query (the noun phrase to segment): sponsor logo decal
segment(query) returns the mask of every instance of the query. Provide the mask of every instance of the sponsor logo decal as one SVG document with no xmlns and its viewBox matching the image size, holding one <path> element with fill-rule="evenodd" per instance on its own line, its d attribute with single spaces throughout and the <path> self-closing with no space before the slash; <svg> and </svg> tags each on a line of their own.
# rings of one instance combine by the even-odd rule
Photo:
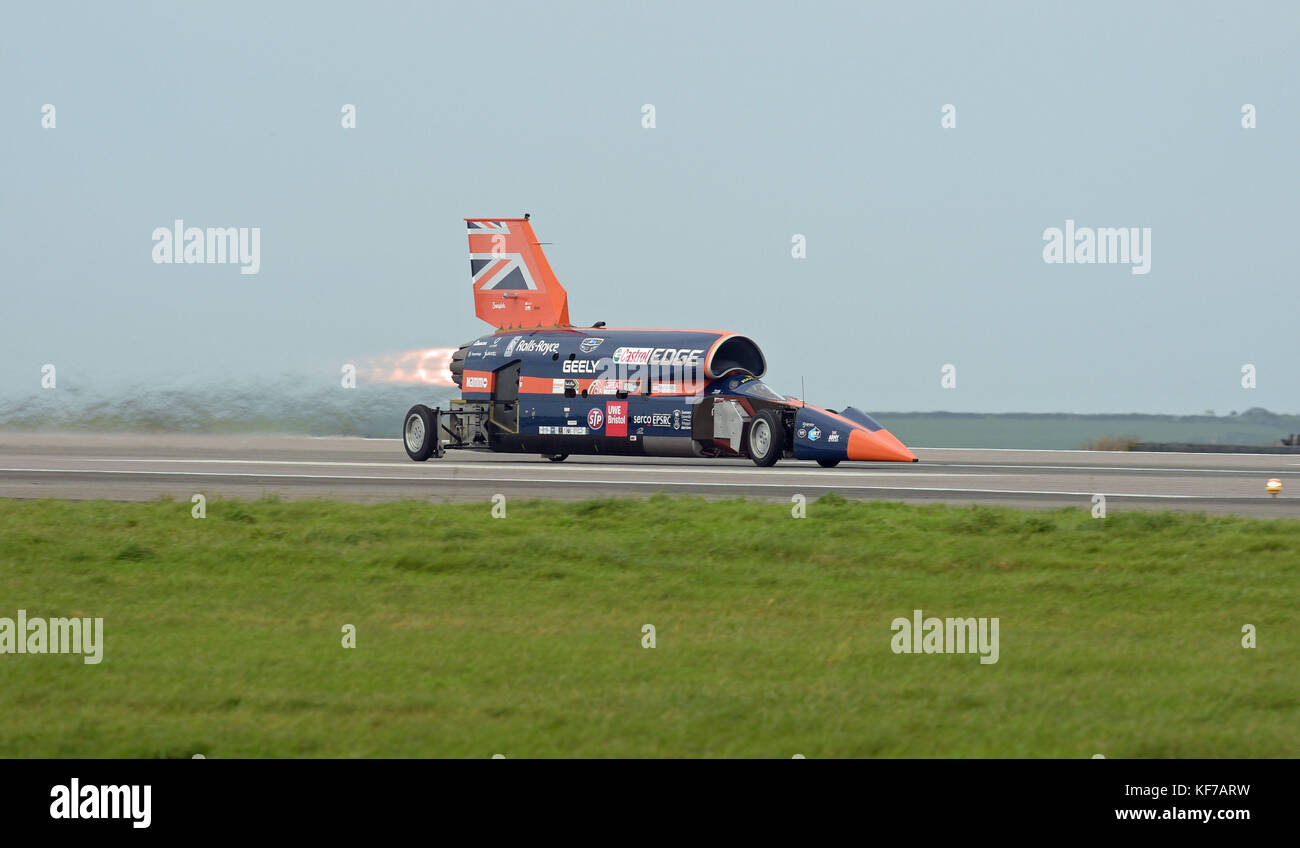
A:
<svg viewBox="0 0 1300 848">
<path fill-rule="evenodd" d="M 597 361 L 587 360 L 565 360 L 562 365 L 562 373 L 569 374 L 595 374 L 599 370 Z"/>
<path fill-rule="evenodd" d="M 700 364 L 700 358 L 705 351 L 701 349 L 655 349 L 650 358 L 650 364 L 677 365 L 686 365 L 690 366 Z"/>
<path fill-rule="evenodd" d="M 487 346 L 487 342 L 481 339 L 473 341 L 471 345 L 472 347 Z"/>
<path fill-rule="evenodd" d="M 700 365 L 700 358 L 704 352 L 702 349 L 672 349 L 641 347 L 621 347 L 616 349 L 613 355 L 613 362 L 620 364 L 641 365 L 645 364 L 658 365 Z"/>
<path fill-rule="evenodd" d="M 807 432 L 807 428 L 801 425 L 797 432 L 797 436 L 800 438 L 806 437 Z"/>
<path fill-rule="evenodd" d="M 565 380 L 562 378 L 553 378 L 552 385 L 552 394 L 563 394 L 565 390 Z"/>
<path fill-rule="evenodd" d="M 608 378 L 598 378 L 593 380 L 588 389 L 588 395 L 612 395 L 621 392 L 632 394 L 640 393 L 640 380 L 619 380 Z"/>
<path fill-rule="evenodd" d="M 624 401 L 606 402 L 606 417 L 607 421 L 605 431 L 607 436 L 626 436 L 628 420 L 627 411 L 628 404 Z"/>
<path fill-rule="evenodd" d="M 815 425 L 809 429 L 807 433 L 807 438 L 811 441 L 815 441 L 819 439 L 821 435 L 821 431 Z"/>
<path fill-rule="evenodd" d="M 579 345 L 580 352 L 584 353 L 590 353 L 597 349 L 603 342 L 605 338 L 585 338 Z"/>
<path fill-rule="evenodd" d="M 567 426 L 563 427 L 549 426 L 542 426 L 538 428 L 539 435 L 587 435 L 588 432 L 586 427 Z"/>
<path fill-rule="evenodd" d="M 537 353 L 548 355 L 558 353 L 560 342 L 549 342 L 533 338 L 514 337 L 508 345 L 505 352 L 505 356 L 510 356 L 514 353 Z"/>
<path fill-rule="evenodd" d="M 638 425 L 646 425 L 654 427 L 673 427 L 675 415 L 665 412 L 661 413 L 657 413 L 638 415 L 632 417 L 632 423 Z M 680 425 L 680 417 L 677 415 L 678 428 Z"/>
<path fill-rule="evenodd" d="M 604 418 L 604 413 L 598 408 L 592 408 L 587 415 L 588 426 L 593 430 L 599 430 L 602 426 Z"/>
<path fill-rule="evenodd" d="M 838 431 L 832 431 L 829 435 L 827 439 L 828 443 L 837 443 L 841 440 Z"/>
<path fill-rule="evenodd" d="M 614 362 L 622 364 L 646 364 L 653 349 L 642 347 L 621 347 L 616 349 L 612 357 Z"/>
<path fill-rule="evenodd" d="M 488 379 L 485 377 L 467 377 L 465 384 L 467 389 L 488 389 Z"/>
</svg>

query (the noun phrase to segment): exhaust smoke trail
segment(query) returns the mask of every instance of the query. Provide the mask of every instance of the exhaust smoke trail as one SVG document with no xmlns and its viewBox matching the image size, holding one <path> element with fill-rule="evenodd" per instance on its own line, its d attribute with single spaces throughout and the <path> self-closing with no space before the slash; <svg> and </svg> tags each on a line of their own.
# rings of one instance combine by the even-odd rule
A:
<svg viewBox="0 0 1300 848">
<path fill-rule="evenodd" d="M 414 351 L 373 359 L 363 373 L 370 380 L 387 383 L 414 383 L 450 387 L 454 386 L 449 366 L 457 347 L 439 347 Z"/>
</svg>

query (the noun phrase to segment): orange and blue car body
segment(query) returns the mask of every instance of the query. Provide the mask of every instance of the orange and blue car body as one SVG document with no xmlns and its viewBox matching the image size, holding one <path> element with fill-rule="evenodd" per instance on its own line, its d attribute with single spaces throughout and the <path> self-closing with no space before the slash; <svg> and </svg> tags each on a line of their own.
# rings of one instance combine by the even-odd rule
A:
<svg viewBox="0 0 1300 848">
<path fill-rule="evenodd" d="M 569 319 L 567 293 L 558 283 L 526 218 L 467 219 L 476 314 L 497 329 L 457 349 L 449 369 L 463 396 L 446 411 L 417 406 L 408 413 L 403 433 L 408 455 L 417 460 L 442 455 L 447 447 L 542 455 L 554 460 L 585 454 L 676 457 L 748 457 L 760 465 L 772 465 L 778 458 L 810 459 L 830 467 L 844 460 L 916 462 L 913 452 L 865 413 L 851 407 L 838 411 L 823 409 L 775 392 L 761 380 L 767 364 L 759 345 L 744 335 L 718 330 L 573 327 Z"/>
</svg>

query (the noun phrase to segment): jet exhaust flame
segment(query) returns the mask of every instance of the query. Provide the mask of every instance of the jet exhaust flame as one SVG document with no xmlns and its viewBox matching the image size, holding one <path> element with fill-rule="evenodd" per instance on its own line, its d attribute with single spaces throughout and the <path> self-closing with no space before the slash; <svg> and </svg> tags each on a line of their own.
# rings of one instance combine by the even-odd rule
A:
<svg viewBox="0 0 1300 848">
<path fill-rule="evenodd" d="M 454 386 L 449 366 L 456 349 L 450 346 L 417 350 L 378 358 L 370 361 L 367 373 L 368 378 L 377 382 L 392 383 L 411 383 L 450 387 Z"/>
</svg>

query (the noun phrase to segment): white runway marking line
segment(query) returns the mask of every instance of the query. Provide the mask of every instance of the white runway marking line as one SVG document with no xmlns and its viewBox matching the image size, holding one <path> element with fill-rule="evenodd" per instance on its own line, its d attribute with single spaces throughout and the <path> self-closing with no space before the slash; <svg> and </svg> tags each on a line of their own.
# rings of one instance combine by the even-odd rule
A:
<svg viewBox="0 0 1300 848">
<path fill-rule="evenodd" d="M 139 475 L 200 477 L 230 477 L 234 478 L 375 481 L 420 483 L 435 482 L 471 483 L 574 484 L 648 486 L 662 486 L 670 481 L 654 480 L 644 481 L 622 480 L 586 480 L 539 478 L 384 477 L 355 475 L 305 475 L 226 472 L 119 470 L 97 469 L 23 469 L 0 468 L 0 472 Z M 789 489 L 796 486 L 834 489 L 966 493 L 977 494 L 1066 496 L 1088 498 L 1098 494 L 1116 498 L 1233 500 L 1233 498 L 1194 495 L 1059 491 L 889 486 L 859 486 L 809 482 L 787 483 L 738 483 L 674 481 L 672 486 L 711 487 L 767 488 Z"/>
<path fill-rule="evenodd" d="M 1093 451 L 1078 449 L 1038 449 L 1016 448 L 953 448 L 931 447 L 911 447 L 912 452 L 923 451 L 977 452 L 1024 453 L 1074 453 L 1092 455 L 1113 455 L 1117 453 L 1127 453 L 1132 455 L 1151 456 L 1220 456 L 1265 457 L 1290 456 L 1295 454 L 1216 452 L 1143 451 Z"/>
<path fill-rule="evenodd" d="M 417 468 L 462 468 L 471 469 L 522 464 L 516 460 L 500 459 L 469 463 L 445 462 L 431 459 L 429 466 L 410 462 L 370 462 L 314 460 L 261 460 L 186 458 L 127 458 L 77 457 L 74 461 L 101 462 L 163 463 L 310 466 Z M 1102 472 L 1148 472 L 1194 474 L 1200 473 L 1251 474 L 1267 473 L 1267 469 L 1222 469 L 1145 466 L 1080 466 L 976 464 L 938 462 L 933 465 L 921 464 L 921 468 L 951 468 L 1026 471 L 1047 470 Z M 638 462 L 620 462 L 616 461 L 574 465 L 569 468 L 638 468 L 650 473 L 668 472 L 677 473 L 719 473 L 742 474 L 753 473 L 753 469 L 706 468 L 679 466 L 650 467 Z M 850 468 L 835 469 L 834 474 L 894 474 L 902 476 L 1010 476 L 1001 474 L 974 475 L 970 474 L 946 474 L 936 471 L 876 471 Z M 777 468 L 766 473 L 817 473 L 809 465 L 796 468 Z"/>
<path fill-rule="evenodd" d="M 1011 469 L 1024 471 L 1035 470 L 1069 470 L 1094 472 L 1106 471 L 1156 472 L 1181 473 L 1185 474 L 1198 473 L 1266 474 L 1266 469 L 1207 469 L 1151 466 L 1071 466 L 1025 465 L 963 464 L 936 462 L 935 467 L 954 468 L 970 468 Z"/>
<path fill-rule="evenodd" d="M 429 464 L 410 462 L 375 462 L 280 460 L 182 459 L 102 458 L 83 458 L 75 461 L 102 462 L 292 466 L 402 468 L 414 471 L 448 469 L 487 470 L 504 467 L 516 467 L 521 463 L 505 462 L 447 463 L 434 460 Z M 552 469 L 559 472 L 576 474 L 594 470 L 600 471 L 634 468 L 643 473 L 698 474 L 738 474 L 742 475 L 765 474 L 823 474 L 828 473 L 807 467 L 768 469 L 707 468 L 672 466 L 649 467 L 638 463 L 598 463 Z M 832 472 L 841 477 L 850 475 L 859 476 L 946 477 L 1003 477 L 1012 475 L 998 474 L 951 474 L 940 472 L 927 472 L 843 469 Z M 545 467 L 539 461 L 523 467 Z M 85 469 L 89 472 L 98 469 Z"/>
</svg>

